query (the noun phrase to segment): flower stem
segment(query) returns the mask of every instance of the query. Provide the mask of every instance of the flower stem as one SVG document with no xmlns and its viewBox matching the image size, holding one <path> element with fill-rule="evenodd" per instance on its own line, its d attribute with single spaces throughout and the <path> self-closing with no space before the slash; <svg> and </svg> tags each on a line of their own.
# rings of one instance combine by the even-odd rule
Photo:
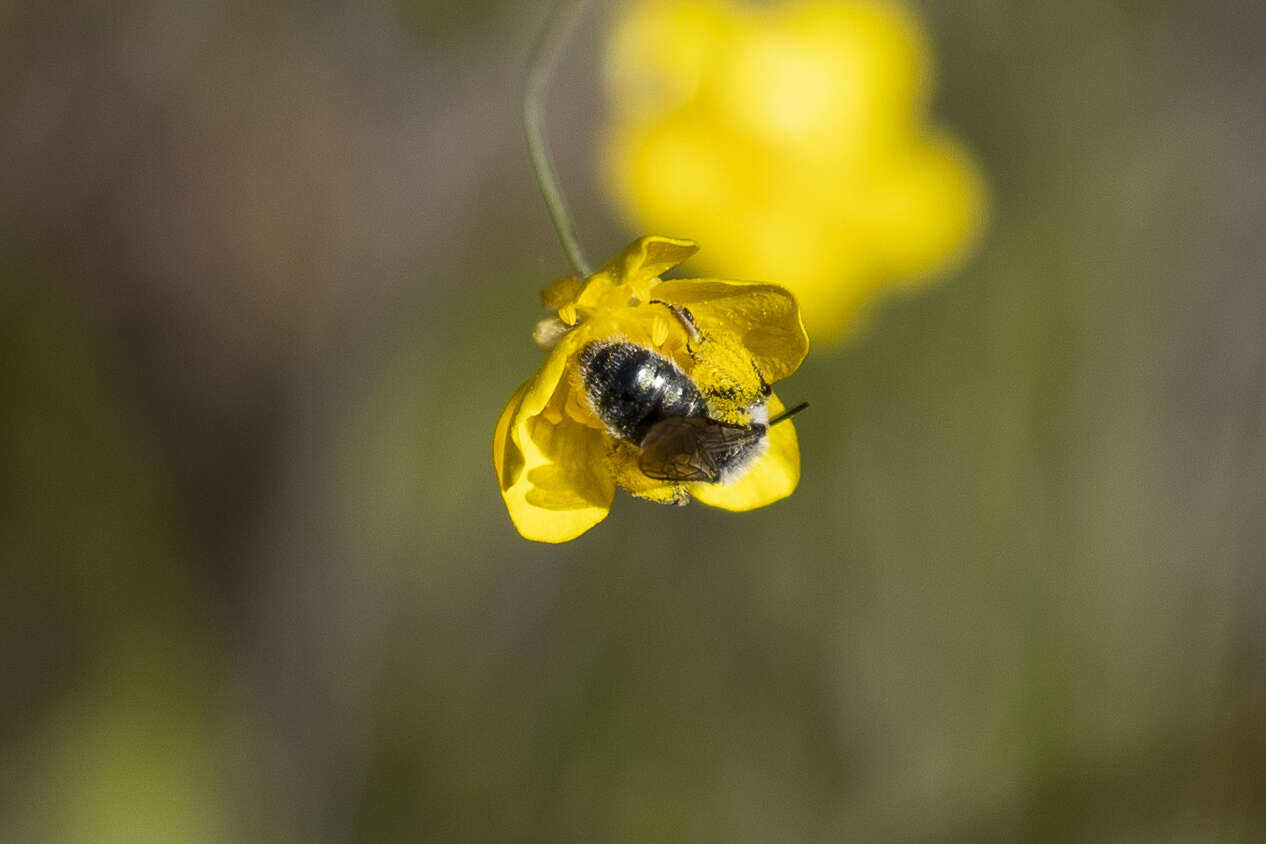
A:
<svg viewBox="0 0 1266 844">
<path fill-rule="evenodd" d="M 591 275 L 591 269 L 581 250 L 572 218 L 567 209 L 550 156 L 548 143 L 543 126 L 543 102 L 548 83 L 570 35 L 578 21 L 586 0 L 560 0 L 531 58 L 523 102 L 523 121 L 530 155 L 539 186 L 569 261 L 577 275 L 583 278 Z"/>
</svg>

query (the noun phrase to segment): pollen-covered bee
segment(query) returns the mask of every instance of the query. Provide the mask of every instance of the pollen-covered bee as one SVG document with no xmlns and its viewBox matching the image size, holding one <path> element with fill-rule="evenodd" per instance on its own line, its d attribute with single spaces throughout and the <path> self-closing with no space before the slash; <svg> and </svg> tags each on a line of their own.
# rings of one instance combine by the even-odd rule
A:
<svg viewBox="0 0 1266 844">
<path fill-rule="evenodd" d="M 750 423 L 733 424 L 709 417 L 708 397 L 675 362 L 644 346 L 620 340 L 590 342 L 579 355 L 580 372 L 588 402 L 610 434 L 639 448 L 638 467 L 647 478 L 660 481 L 717 483 L 726 484 L 738 478 L 768 449 L 767 429 L 808 407 L 805 402 L 770 419 L 767 401 L 768 389 L 749 407 Z M 688 311 L 679 309 L 683 323 L 691 318 Z"/>
<path fill-rule="evenodd" d="M 732 512 L 753 511 L 789 497 L 801 477 L 800 447 L 794 423 L 780 424 L 802 407 L 786 412 L 773 386 L 792 375 L 805 359 L 809 343 L 795 297 L 783 287 L 765 282 L 693 278 L 663 279 L 663 275 L 695 253 L 694 242 L 648 234 L 638 239 L 585 279 L 570 275 L 551 284 L 541 294 L 548 314 L 538 322 L 532 336 L 548 352 L 535 373 L 520 385 L 502 411 L 493 434 L 493 466 L 509 515 L 524 538 L 546 542 L 568 542 L 607 517 L 618 488 L 645 501 L 681 505 L 691 500 Z"/>
</svg>

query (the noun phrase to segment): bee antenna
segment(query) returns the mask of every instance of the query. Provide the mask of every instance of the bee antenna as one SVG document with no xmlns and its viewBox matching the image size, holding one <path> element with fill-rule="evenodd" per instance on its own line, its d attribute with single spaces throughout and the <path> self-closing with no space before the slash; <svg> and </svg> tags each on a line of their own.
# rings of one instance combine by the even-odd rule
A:
<svg viewBox="0 0 1266 844">
<path fill-rule="evenodd" d="M 806 401 L 800 403 L 791 409 L 785 410 L 769 421 L 767 426 L 772 426 L 786 420 L 809 407 L 809 403 Z"/>
</svg>

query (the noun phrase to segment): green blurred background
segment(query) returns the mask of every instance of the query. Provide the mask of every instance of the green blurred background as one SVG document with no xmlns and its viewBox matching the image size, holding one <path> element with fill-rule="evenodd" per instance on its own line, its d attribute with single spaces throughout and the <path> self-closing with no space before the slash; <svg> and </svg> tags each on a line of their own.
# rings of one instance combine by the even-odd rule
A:
<svg viewBox="0 0 1266 844">
<path fill-rule="evenodd" d="M 490 432 L 504 402 L 540 359 L 530 339 L 539 288 L 568 271 L 531 176 L 517 115 L 525 63 L 547 3 L 41 3 L 0 5 L 0 152 L 0 457 L 3 461 L 0 588 L 0 840 L 17 842 L 626 841 L 1266 841 L 1266 121 L 1261 4 L 920 2 L 940 68 L 934 115 L 975 150 L 992 185 L 992 226 L 980 248 L 945 284 L 880 304 L 865 334 L 840 350 L 815 353 L 780 393 L 813 404 L 797 421 L 806 468 L 795 497 L 754 514 L 660 507 L 619 496 L 609 519 L 579 540 L 556 548 L 524 542 L 509 523 L 491 471 Z M 573 44 L 554 84 L 548 125 L 589 256 L 601 260 L 636 235 L 612 215 L 593 165 L 602 119 L 598 8 Z"/>
</svg>

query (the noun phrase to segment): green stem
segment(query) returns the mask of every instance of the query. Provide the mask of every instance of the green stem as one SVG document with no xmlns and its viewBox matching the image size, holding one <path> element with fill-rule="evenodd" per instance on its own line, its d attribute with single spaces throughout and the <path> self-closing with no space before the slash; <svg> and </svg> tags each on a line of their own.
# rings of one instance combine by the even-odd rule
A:
<svg viewBox="0 0 1266 844">
<path fill-rule="evenodd" d="M 586 0 L 560 0 L 531 58 L 523 102 L 523 120 L 530 155 L 539 186 L 569 261 L 577 275 L 583 278 L 591 275 L 591 269 L 581 250 L 572 218 L 567 209 L 550 156 L 548 143 L 543 126 L 543 102 L 548 83 L 570 35 L 578 21 Z"/>
</svg>

